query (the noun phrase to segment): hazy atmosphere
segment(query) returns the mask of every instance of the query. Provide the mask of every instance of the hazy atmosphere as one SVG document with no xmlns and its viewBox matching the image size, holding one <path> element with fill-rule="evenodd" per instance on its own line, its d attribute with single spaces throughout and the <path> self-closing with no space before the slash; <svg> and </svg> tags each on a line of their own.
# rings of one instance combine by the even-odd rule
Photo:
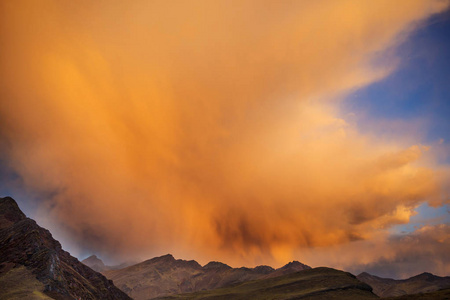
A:
<svg viewBox="0 0 450 300">
<path fill-rule="evenodd" d="M 44 1 L 0 1 L 0 196 L 13 196 L 28 216 L 50 230 L 67 251 L 81 260 L 94 253 L 110 264 L 147 259 L 167 253 L 204 264 L 214 259 L 236 267 L 266 264 L 279 267 L 294 259 L 312 266 L 328 266 L 355 272 L 367 271 L 376 275 L 402 278 L 426 271 L 439 275 L 450 275 L 450 1 L 435 0 L 371 1 Z"/>
</svg>

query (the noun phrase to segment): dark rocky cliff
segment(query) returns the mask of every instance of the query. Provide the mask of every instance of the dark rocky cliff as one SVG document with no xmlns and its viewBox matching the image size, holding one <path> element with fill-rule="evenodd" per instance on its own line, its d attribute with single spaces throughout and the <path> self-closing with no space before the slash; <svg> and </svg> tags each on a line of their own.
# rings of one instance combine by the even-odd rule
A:
<svg viewBox="0 0 450 300">
<path fill-rule="evenodd" d="M 32 280 L 36 280 L 42 284 L 43 291 L 28 291 L 32 293 L 42 293 L 51 298 L 60 299 L 131 299 L 104 276 L 81 263 L 67 252 L 63 250 L 60 243 L 54 239 L 49 231 L 37 225 L 35 221 L 26 217 L 11 197 L 0 198 L 0 284 L 7 285 L 9 277 L 18 270 L 27 274 L 32 274 Z M 8 292 L 9 286 L 2 286 L 0 294 Z"/>
</svg>

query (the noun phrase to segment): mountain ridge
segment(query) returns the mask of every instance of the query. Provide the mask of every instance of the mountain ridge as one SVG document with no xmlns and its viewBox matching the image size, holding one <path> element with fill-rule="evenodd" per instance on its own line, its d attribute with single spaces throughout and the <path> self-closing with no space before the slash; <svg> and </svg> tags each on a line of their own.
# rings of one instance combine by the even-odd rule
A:
<svg viewBox="0 0 450 300">
<path fill-rule="evenodd" d="M 424 272 L 406 279 L 396 279 L 380 277 L 364 272 L 357 276 L 358 279 L 372 286 L 374 293 L 381 297 L 395 297 L 414 294 L 435 292 L 446 288 L 450 288 L 450 276 L 443 277 L 437 276 L 427 272 Z"/>
<path fill-rule="evenodd" d="M 117 286 L 137 300 L 163 296 L 167 295 L 205 290 L 209 290 L 233 285 L 252 280 L 275 277 L 307 269 L 312 268 L 297 261 L 291 262 L 280 268 L 276 269 L 269 266 L 257 266 L 253 268 L 242 267 L 238 268 L 233 268 L 221 262 L 212 261 L 202 266 L 194 260 L 189 260 L 175 259 L 170 253 L 162 256 L 149 259 L 137 264 L 118 270 L 107 270 L 103 273 L 115 282 Z"/>
<path fill-rule="evenodd" d="M 49 231 L 41 227 L 33 220 L 27 217 L 20 209 L 15 200 L 10 197 L 0 198 L 0 298 L 55 299 L 122 299 L 127 300 L 131 298 L 115 286 L 112 281 L 81 263 L 67 252 L 63 250 L 60 243 L 54 239 Z M 20 284 L 15 284 L 18 278 L 22 279 Z"/>
</svg>

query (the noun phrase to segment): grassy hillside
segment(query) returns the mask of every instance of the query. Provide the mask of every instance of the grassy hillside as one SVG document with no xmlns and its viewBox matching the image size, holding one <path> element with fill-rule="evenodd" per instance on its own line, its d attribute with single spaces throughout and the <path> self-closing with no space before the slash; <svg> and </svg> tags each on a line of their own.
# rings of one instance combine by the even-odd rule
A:
<svg viewBox="0 0 450 300">
<path fill-rule="evenodd" d="M 371 292 L 371 287 L 366 284 L 361 282 L 349 273 L 328 268 L 322 267 L 298 272 L 273 278 L 256 280 L 247 282 L 230 287 L 193 293 L 175 295 L 156 299 L 262 299 L 362 299 L 377 299 L 378 297 Z"/>
<path fill-rule="evenodd" d="M 44 284 L 37 280 L 35 275 L 29 270 L 24 266 L 17 266 L 14 268 L 9 268 L 8 266 L 4 266 L 4 268 L 8 268 L 10 270 L 2 270 L 5 272 L 0 272 L 0 299 L 18 300 L 21 299 L 40 300 L 44 300 L 53 299 L 44 294 Z"/>
<path fill-rule="evenodd" d="M 428 293 L 422 293 L 410 295 L 406 295 L 395 297 L 384 298 L 382 299 L 389 300 L 445 300 L 450 299 L 450 289 L 445 289 L 437 291 Z"/>
</svg>

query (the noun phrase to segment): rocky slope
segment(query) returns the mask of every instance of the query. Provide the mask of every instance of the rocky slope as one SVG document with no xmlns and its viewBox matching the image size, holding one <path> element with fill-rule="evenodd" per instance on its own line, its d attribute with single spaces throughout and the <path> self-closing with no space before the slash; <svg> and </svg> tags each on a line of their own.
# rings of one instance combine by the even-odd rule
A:
<svg viewBox="0 0 450 300">
<path fill-rule="evenodd" d="M 54 239 L 49 231 L 37 225 L 35 221 L 26 217 L 11 197 L 0 198 L 0 299 L 113 299 L 132 299 L 113 285 L 112 281 L 81 263 L 67 252 L 63 250 L 59 242 Z"/>
<path fill-rule="evenodd" d="M 413 294 L 434 292 L 446 288 L 450 288 L 450 277 L 440 277 L 429 273 L 425 273 L 403 280 L 396 280 L 388 278 L 382 278 L 364 272 L 357 276 L 358 279 L 372 286 L 374 293 L 381 297 L 392 297 Z"/>
<path fill-rule="evenodd" d="M 136 300 L 145 299 L 168 295 L 214 289 L 233 285 L 252 280 L 258 279 L 275 277 L 307 269 L 310 269 L 310 267 L 295 261 L 290 263 L 283 267 L 276 270 L 268 266 L 259 266 L 255 268 L 232 268 L 225 264 L 218 262 L 210 262 L 203 267 L 195 261 L 176 260 L 172 255 L 165 255 L 165 256 L 154 258 L 126 268 L 118 270 L 114 270 L 103 272 L 106 276 L 114 281 L 116 285 Z"/>
</svg>

